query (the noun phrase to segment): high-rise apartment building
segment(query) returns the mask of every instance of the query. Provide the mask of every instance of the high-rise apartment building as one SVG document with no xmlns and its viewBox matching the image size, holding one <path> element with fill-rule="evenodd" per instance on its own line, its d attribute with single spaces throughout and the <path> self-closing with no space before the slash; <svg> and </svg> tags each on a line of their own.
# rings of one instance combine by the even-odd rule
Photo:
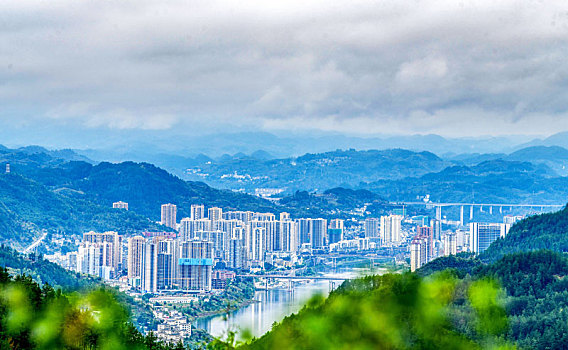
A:
<svg viewBox="0 0 568 350">
<path fill-rule="evenodd" d="M 298 235 L 299 240 L 298 245 L 301 246 L 302 244 L 311 243 L 311 233 L 310 231 L 311 219 L 305 218 L 299 218 L 301 219 L 296 219 Z"/>
<path fill-rule="evenodd" d="M 434 254 L 434 235 L 432 227 L 426 226 L 419 226 L 415 229 L 417 233 L 416 236 L 421 237 L 427 240 L 427 249 L 428 259 L 432 258 Z"/>
<path fill-rule="evenodd" d="M 264 262 L 265 244 L 266 229 L 263 227 L 255 227 L 251 229 L 250 252 L 250 256 L 251 260 L 258 262 Z"/>
<path fill-rule="evenodd" d="M 379 219 L 375 218 L 367 218 L 365 221 L 364 226 L 365 238 L 375 238 L 379 237 L 380 229 L 380 223 Z"/>
<path fill-rule="evenodd" d="M 341 229 L 335 228 L 332 228 L 328 229 L 329 244 L 332 244 L 340 242 L 342 239 L 343 241 L 343 230 Z"/>
<path fill-rule="evenodd" d="M 422 266 L 427 262 L 427 247 L 428 243 L 425 237 L 418 236 L 413 239 L 410 246 L 411 264 L 411 271 L 413 272 Z"/>
<path fill-rule="evenodd" d="M 181 243 L 181 256 L 178 261 L 178 277 L 181 288 L 185 290 L 198 291 L 211 291 L 211 286 L 213 259 L 213 243 L 208 241 L 196 240 L 186 241 Z"/>
<path fill-rule="evenodd" d="M 177 264 L 174 260 L 175 260 L 176 241 L 172 239 L 165 239 L 157 242 L 158 247 L 156 263 L 157 263 L 156 272 L 157 276 L 156 280 L 157 290 L 171 289 L 175 283 Z"/>
<path fill-rule="evenodd" d="M 231 211 L 227 212 L 223 212 L 223 218 L 226 220 L 238 220 L 244 222 L 245 224 L 253 220 L 254 213 L 251 211 Z"/>
<path fill-rule="evenodd" d="M 253 220 L 260 221 L 274 221 L 276 220 L 276 216 L 274 214 L 270 213 L 254 213 L 253 218 Z"/>
<path fill-rule="evenodd" d="M 83 234 L 83 242 L 96 243 L 102 243 L 106 242 L 112 244 L 106 248 L 110 251 L 105 256 L 106 261 L 104 266 L 108 266 L 113 267 L 114 271 L 118 271 L 119 264 L 121 260 L 121 236 L 119 236 L 117 232 L 111 231 L 100 233 L 91 231 Z"/>
<path fill-rule="evenodd" d="M 342 219 L 333 219 L 329 221 L 331 222 L 330 223 L 329 228 L 332 229 L 339 229 L 344 230 L 344 220 Z"/>
<path fill-rule="evenodd" d="M 214 222 L 216 222 L 222 219 L 223 218 L 222 213 L 222 209 L 217 207 L 212 207 L 208 209 L 208 219 Z"/>
<path fill-rule="evenodd" d="M 470 223 L 470 231 L 471 247 L 471 251 L 475 253 L 480 253 L 486 250 L 489 246 L 492 243 L 499 238 L 504 238 L 508 233 L 511 226 L 510 224 L 498 223 Z"/>
<path fill-rule="evenodd" d="M 287 252 L 293 252 L 297 250 L 298 240 L 297 233 L 297 226 L 295 222 L 290 220 L 279 221 L 280 232 L 279 232 L 281 239 L 281 245 L 280 250 Z"/>
<path fill-rule="evenodd" d="M 205 209 L 204 205 L 200 205 L 194 204 L 190 206 L 190 219 L 193 220 L 197 220 L 204 219 L 205 217 Z"/>
<path fill-rule="evenodd" d="M 228 267 L 235 269 L 240 269 L 246 267 L 246 253 L 244 245 L 244 240 L 236 238 L 232 238 L 229 242 L 229 250 Z"/>
<path fill-rule="evenodd" d="M 204 219 L 192 220 L 189 218 L 185 218 L 180 221 L 179 236 L 182 241 L 192 240 L 192 239 L 196 238 L 198 232 L 208 232 L 214 230 L 214 226 L 212 221 L 208 219 Z"/>
<path fill-rule="evenodd" d="M 143 250 L 141 262 L 141 283 L 140 287 L 143 292 L 152 293 L 156 293 L 158 289 L 158 275 L 157 271 L 158 265 L 158 244 L 151 242 L 146 242 Z"/>
<path fill-rule="evenodd" d="M 432 219 L 431 222 L 432 232 L 434 241 L 435 240 L 441 240 L 442 224 L 441 220 L 436 219 Z"/>
<path fill-rule="evenodd" d="M 163 204 L 161 207 L 161 224 L 165 226 L 169 227 L 173 229 L 176 229 L 177 223 L 177 206 L 173 204 L 167 203 L 169 204 Z"/>
<path fill-rule="evenodd" d="M 327 243 L 327 220 L 319 218 L 320 219 L 312 219 L 310 224 L 310 228 L 312 240 L 312 248 L 323 248 Z"/>
<path fill-rule="evenodd" d="M 381 219 L 380 232 L 380 236 L 382 243 L 387 245 L 392 244 L 397 244 L 402 240 L 401 231 L 401 226 L 402 216 L 396 215 L 392 215 L 388 216 L 382 216 Z"/>
<path fill-rule="evenodd" d="M 457 234 L 453 232 L 450 232 L 445 234 L 444 241 L 444 255 L 448 256 L 449 255 L 456 255 L 457 253 Z"/>
<path fill-rule="evenodd" d="M 128 255 L 127 262 L 128 278 L 130 279 L 134 278 L 141 277 L 142 256 L 144 251 L 144 247 L 146 242 L 145 238 L 141 236 L 136 236 L 128 239 Z"/>
</svg>

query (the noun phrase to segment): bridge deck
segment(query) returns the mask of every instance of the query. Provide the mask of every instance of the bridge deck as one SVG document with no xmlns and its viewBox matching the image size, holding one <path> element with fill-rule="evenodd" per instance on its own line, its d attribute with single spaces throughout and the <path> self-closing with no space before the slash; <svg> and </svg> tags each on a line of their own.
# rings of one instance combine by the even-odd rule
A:
<svg viewBox="0 0 568 350">
<path fill-rule="evenodd" d="M 321 280 L 338 281 L 353 280 L 354 278 L 327 277 L 323 276 L 297 276 L 275 275 L 259 275 L 249 274 L 245 274 L 243 275 L 237 275 L 237 277 L 250 277 L 269 278 L 280 279 L 303 280 Z"/>
</svg>

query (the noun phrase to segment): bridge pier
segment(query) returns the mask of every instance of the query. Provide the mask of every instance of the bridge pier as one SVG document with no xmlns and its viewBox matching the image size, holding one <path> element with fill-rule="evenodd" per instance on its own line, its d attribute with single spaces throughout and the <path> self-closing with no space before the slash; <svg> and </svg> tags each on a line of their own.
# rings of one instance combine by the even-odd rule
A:
<svg viewBox="0 0 568 350">
<path fill-rule="evenodd" d="M 490 206 L 489 209 L 489 214 L 492 215 L 493 213 L 493 209 L 492 208 L 494 207 Z"/>
<path fill-rule="evenodd" d="M 500 214 L 504 213 L 503 212 L 503 207 L 501 206 L 500 205 L 499 210 Z"/>
<path fill-rule="evenodd" d="M 460 209 L 460 226 L 463 226 L 464 224 L 464 206 L 461 206 Z"/>
<path fill-rule="evenodd" d="M 470 215 L 469 220 L 472 221 L 474 216 L 474 207 L 472 204 L 470 207 Z"/>
<path fill-rule="evenodd" d="M 436 219 L 439 221 L 441 221 L 442 217 L 442 213 L 441 206 L 436 206 Z"/>
</svg>

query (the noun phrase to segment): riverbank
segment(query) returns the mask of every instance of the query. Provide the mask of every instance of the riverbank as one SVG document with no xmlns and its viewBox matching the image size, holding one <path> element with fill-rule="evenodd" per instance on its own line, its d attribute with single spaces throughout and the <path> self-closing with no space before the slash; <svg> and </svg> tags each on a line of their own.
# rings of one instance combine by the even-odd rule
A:
<svg viewBox="0 0 568 350">
<path fill-rule="evenodd" d="M 246 306 L 253 302 L 255 289 L 253 278 L 236 278 L 228 284 L 228 285 L 221 293 L 212 295 L 195 302 L 193 300 L 190 304 L 173 306 L 175 309 L 192 318 L 195 319 L 220 315 L 234 311 Z"/>
</svg>

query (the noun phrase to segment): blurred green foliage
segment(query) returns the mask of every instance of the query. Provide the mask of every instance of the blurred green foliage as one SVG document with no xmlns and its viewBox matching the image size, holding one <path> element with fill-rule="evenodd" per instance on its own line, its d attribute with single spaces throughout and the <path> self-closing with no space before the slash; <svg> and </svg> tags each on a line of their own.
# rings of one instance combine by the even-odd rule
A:
<svg viewBox="0 0 568 350">
<path fill-rule="evenodd" d="M 447 269 L 469 281 L 479 283 L 483 281 L 498 281 L 502 289 L 505 310 L 508 316 L 509 326 L 502 337 L 524 349 L 564 349 L 568 343 L 568 259 L 563 254 L 551 251 L 541 250 L 506 255 L 497 261 L 487 264 L 477 258 L 464 256 L 439 258 L 420 269 L 418 273 L 425 276 Z M 461 305 L 465 304 L 467 299 L 475 301 L 475 288 L 483 288 L 480 284 L 468 293 L 462 292 L 454 303 L 451 318 L 462 333 L 469 335 L 478 327 L 467 322 L 467 313 Z M 501 308 L 474 302 L 475 306 L 487 312 L 500 312 Z M 497 323 L 491 325 L 499 328 Z"/>
<path fill-rule="evenodd" d="M 414 273 L 388 274 L 381 276 L 371 276 L 345 283 L 327 298 L 315 297 L 297 314 L 288 317 L 261 338 L 242 343 L 237 342 L 235 334 L 230 334 L 226 340 L 217 340 L 209 345 L 209 349 L 231 349 L 236 347 L 242 349 L 503 349 L 515 348 L 501 337 L 509 329 L 506 313 L 502 303 L 502 291 L 496 282 L 488 279 L 474 282 L 461 280 L 451 273 L 443 272 L 424 278 Z M 466 335 L 458 330 L 451 315 L 455 307 L 454 302 L 465 292 L 467 303 L 459 308 L 467 311 L 465 318 L 473 334 Z"/>
<path fill-rule="evenodd" d="M 103 289 L 98 289 L 85 294 L 76 293 L 64 294 L 60 289 L 56 290 L 48 284 L 41 286 L 28 275 L 19 275 L 14 278 L 3 267 L 0 271 L 0 349 L 106 349 L 110 350 L 133 349 L 153 349 L 158 350 L 183 349 L 183 344 L 163 344 L 151 333 L 145 336 L 138 332 L 130 321 L 128 311 L 118 302 L 113 292 Z"/>
</svg>

